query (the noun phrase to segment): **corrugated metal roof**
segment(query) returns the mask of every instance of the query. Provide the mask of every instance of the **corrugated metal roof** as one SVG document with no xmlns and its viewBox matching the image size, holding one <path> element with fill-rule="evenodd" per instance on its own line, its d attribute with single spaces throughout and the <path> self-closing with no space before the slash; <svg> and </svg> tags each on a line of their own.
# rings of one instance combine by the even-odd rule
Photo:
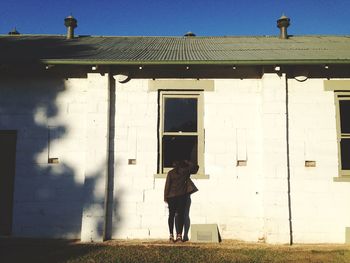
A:
<svg viewBox="0 0 350 263">
<path fill-rule="evenodd" d="M 304 63 L 320 63 L 324 62 L 335 63 L 350 63 L 350 36 L 292 36 L 286 41 L 275 36 L 243 37 L 232 36 L 222 37 L 115 37 L 82 36 L 66 41 L 65 36 L 47 35 L 18 35 L 14 36 L 0 35 L 0 61 L 10 62 L 23 61 L 42 61 L 48 63 L 66 63 L 85 64 L 89 63 L 104 64 L 167 64 L 179 64 L 183 63 L 196 64 L 223 64 L 227 63 L 246 64 L 266 64 L 276 62 L 287 64 Z"/>
</svg>

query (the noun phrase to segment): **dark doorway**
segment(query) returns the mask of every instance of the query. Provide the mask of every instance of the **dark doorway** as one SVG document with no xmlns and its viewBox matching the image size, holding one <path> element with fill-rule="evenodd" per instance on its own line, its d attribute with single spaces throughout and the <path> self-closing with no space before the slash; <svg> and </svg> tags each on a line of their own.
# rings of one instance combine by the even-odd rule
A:
<svg viewBox="0 0 350 263">
<path fill-rule="evenodd" d="M 10 130 L 0 130 L 0 235 L 4 235 L 6 236 L 11 235 L 12 225 L 13 201 L 14 184 L 15 168 L 16 144 L 17 132 Z"/>
</svg>

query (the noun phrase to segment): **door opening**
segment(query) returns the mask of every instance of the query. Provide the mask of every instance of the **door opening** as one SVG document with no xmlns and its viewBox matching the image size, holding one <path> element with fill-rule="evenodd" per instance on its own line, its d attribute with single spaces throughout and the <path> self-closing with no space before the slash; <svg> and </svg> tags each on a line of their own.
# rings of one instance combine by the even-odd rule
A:
<svg viewBox="0 0 350 263">
<path fill-rule="evenodd" d="M 14 185 L 15 168 L 16 150 L 16 146 L 17 132 L 12 130 L 0 130 L 0 236 L 7 236 L 11 235 L 12 227 L 13 207 Z"/>
</svg>

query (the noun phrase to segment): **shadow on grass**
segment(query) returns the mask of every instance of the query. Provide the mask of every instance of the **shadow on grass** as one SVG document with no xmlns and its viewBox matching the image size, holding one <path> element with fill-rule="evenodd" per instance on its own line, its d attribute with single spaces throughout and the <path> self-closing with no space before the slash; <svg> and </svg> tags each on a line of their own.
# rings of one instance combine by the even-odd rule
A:
<svg viewBox="0 0 350 263">
<path fill-rule="evenodd" d="M 83 244 L 73 240 L 36 239 L 18 239 L 4 238 L 0 240 L 0 249 L 1 261 L 2 263 L 25 262 L 64 262 L 71 261 L 92 253 L 96 253 L 96 251 L 104 248 L 95 244 Z"/>
<path fill-rule="evenodd" d="M 305 246 L 301 246 L 292 247 L 280 245 L 266 245 L 238 243 L 232 244 L 225 242 L 218 244 L 196 244 L 191 242 L 182 244 L 171 244 L 162 241 L 154 242 L 125 242 L 111 241 L 104 243 L 79 243 L 74 241 L 60 240 L 30 239 L 0 239 L 0 247 L 1 263 L 16 262 L 101 262 L 138 262 L 163 262 L 161 263 L 184 262 L 189 263 L 194 262 L 263 262 L 296 262 L 300 263 L 309 262 L 350 262 L 350 247 L 344 246 L 327 246 L 321 247 Z"/>
</svg>

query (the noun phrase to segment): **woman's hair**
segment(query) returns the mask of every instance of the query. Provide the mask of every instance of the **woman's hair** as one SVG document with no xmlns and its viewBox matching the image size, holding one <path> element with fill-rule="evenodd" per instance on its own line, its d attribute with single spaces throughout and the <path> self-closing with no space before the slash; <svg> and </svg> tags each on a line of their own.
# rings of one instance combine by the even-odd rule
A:
<svg viewBox="0 0 350 263">
<path fill-rule="evenodd" d="M 179 169 L 188 167 L 188 164 L 186 160 L 177 160 L 176 162 L 175 160 L 173 164 L 176 171 L 177 172 L 179 172 Z"/>
</svg>

